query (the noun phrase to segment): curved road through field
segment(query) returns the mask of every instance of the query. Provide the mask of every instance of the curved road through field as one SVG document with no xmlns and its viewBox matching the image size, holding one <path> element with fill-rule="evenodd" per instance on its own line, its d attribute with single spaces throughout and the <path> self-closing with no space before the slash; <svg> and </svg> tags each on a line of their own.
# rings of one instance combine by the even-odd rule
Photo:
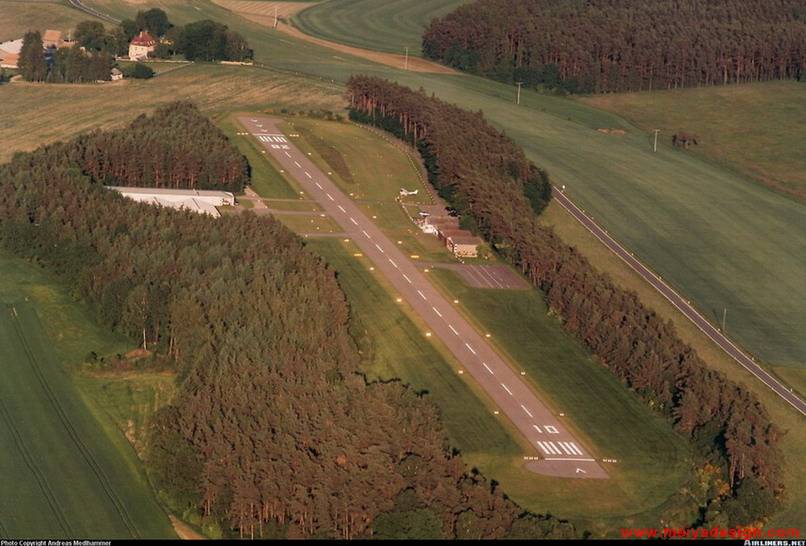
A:
<svg viewBox="0 0 806 546">
<path fill-rule="evenodd" d="M 105 14 L 85 5 L 79 0 L 68 0 L 69 4 L 73 7 L 82 11 L 88 14 L 109 22 L 114 23 L 120 23 L 121 21 L 109 15 Z"/>
<path fill-rule="evenodd" d="M 462 368 L 456 372 L 470 375 L 484 389 L 500 412 L 506 415 L 528 441 L 533 450 L 527 457 L 526 467 L 541 474 L 572 478 L 607 478 L 607 474 L 586 447 L 576 440 L 564 422 L 563 414 L 557 415 L 541 401 L 523 378 L 462 315 L 455 304 L 448 301 L 393 241 L 389 239 L 352 199 L 343 192 L 277 128 L 277 120 L 263 116 L 242 116 L 238 121 L 281 165 L 345 232 L 401 296 L 422 319 L 430 330 L 425 335 L 438 337 L 456 358 Z"/>
<path fill-rule="evenodd" d="M 599 240 L 660 293 L 726 353 L 778 395 L 803 415 L 806 415 L 806 404 L 791 390 L 765 370 L 698 312 L 691 304 L 623 247 L 581 209 L 577 206 L 558 188 L 553 187 L 553 196 L 568 212 Z"/>
</svg>

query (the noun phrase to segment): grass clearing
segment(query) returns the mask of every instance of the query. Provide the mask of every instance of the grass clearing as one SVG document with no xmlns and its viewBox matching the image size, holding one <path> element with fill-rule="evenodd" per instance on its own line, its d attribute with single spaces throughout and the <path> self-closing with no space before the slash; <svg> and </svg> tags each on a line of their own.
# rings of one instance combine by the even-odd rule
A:
<svg viewBox="0 0 806 546">
<path fill-rule="evenodd" d="M 806 510 L 806 497 L 801 493 L 806 487 L 806 470 L 800 461 L 806 460 L 806 433 L 802 417 L 787 404 L 750 374 L 740 367 L 654 289 L 603 245 L 558 204 L 551 203 L 542 217 L 545 224 L 552 226 L 565 241 L 574 246 L 598 269 L 606 273 L 618 284 L 637 293 L 642 302 L 665 319 L 671 320 L 681 338 L 695 349 L 708 365 L 724 373 L 733 379 L 742 383 L 759 397 L 769 412 L 773 421 L 786 432 L 781 445 L 785 455 L 785 481 L 788 492 L 784 508 L 776 514 L 770 524 L 783 527 L 801 524 Z M 773 370 L 795 386 L 806 387 L 806 372 L 797 368 L 774 368 Z"/>
<path fill-rule="evenodd" d="M 0 0 L 0 42 L 22 38 L 25 32 L 31 30 L 37 30 L 43 33 L 46 29 L 60 30 L 65 36 L 73 30 L 78 23 L 91 17 L 75 9 L 68 7 L 66 3 L 58 0 L 49 1 L 11 0 Z"/>
<path fill-rule="evenodd" d="M 337 2 L 325 2 L 296 14 L 293 20 L 298 27 L 305 32 L 320 38 L 362 48 L 395 53 L 402 53 L 407 46 L 411 55 L 421 56 L 421 37 L 424 30 L 433 18 L 446 14 L 469 0 L 400 0 L 393 2 L 380 2 L 372 0 L 344 0 Z"/>
<path fill-rule="evenodd" d="M 133 450 L 122 435 L 109 429 L 110 422 L 98 416 L 97 409 L 72 382 L 64 365 L 78 363 L 77 357 L 90 351 L 115 350 L 125 346 L 124 342 L 98 328 L 89 321 L 84 309 L 70 300 L 66 293 L 38 268 L 19 259 L 0 252 L 0 339 L 3 380 L 0 384 L 0 442 L 7 448 L 0 451 L 0 475 L 4 475 L 4 487 L 15 494 L 0 496 L 0 512 L 3 516 L 1 533 L 5 536 L 54 537 L 138 537 L 161 538 L 173 536 L 168 518 L 158 504 Z"/>
<path fill-rule="evenodd" d="M 806 155 L 803 148 L 806 135 L 806 84 L 793 81 L 773 81 L 743 85 L 718 86 L 653 92 L 600 95 L 581 99 L 584 103 L 616 113 L 647 131 L 657 128 L 661 129 L 661 138 L 669 141 L 674 133 L 680 130 L 696 134 L 701 142 L 688 152 L 711 158 L 730 168 L 738 168 L 774 189 L 806 203 Z"/>
<path fill-rule="evenodd" d="M 315 2 L 295 1 L 239 0 L 212 0 L 215 4 L 232 11 L 246 19 L 265 26 L 272 27 L 275 23 L 275 16 L 281 19 L 290 17 L 299 11 L 314 5 Z"/>
</svg>

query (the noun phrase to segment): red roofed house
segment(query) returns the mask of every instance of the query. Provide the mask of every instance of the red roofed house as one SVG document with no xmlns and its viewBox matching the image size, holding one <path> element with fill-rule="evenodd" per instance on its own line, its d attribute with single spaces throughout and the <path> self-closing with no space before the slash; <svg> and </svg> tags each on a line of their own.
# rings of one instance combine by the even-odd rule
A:
<svg viewBox="0 0 806 546">
<path fill-rule="evenodd" d="M 149 53 L 154 51 L 157 41 L 147 31 L 141 31 L 138 35 L 133 38 L 129 46 L 129 58 L 132 60 L 139 60 L 147 58 Z"/>
</svg>

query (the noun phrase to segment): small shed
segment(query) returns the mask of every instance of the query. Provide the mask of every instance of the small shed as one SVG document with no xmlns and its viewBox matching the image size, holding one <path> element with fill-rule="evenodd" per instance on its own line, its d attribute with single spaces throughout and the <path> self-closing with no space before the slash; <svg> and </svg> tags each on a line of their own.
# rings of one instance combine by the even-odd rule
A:
<svg viewBox="0 0 806 546">
<path fill-rule="evenodd" d="M 478 256 L 478 248 L 483 242 L 480 238 L 470 235 L 453 235 L 447 238 L 447 246 L 456 257 L 474 258 Z"/>
</svg>

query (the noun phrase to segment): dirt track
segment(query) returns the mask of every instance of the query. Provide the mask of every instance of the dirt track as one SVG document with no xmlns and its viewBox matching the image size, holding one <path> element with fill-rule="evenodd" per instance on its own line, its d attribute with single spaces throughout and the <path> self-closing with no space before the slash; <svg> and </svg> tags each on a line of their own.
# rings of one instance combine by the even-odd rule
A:
<svg viewBox="0 0 806 546">
<path fill-rule="evenodd" d="M 296 28 L 280 22 L 277 29 L 295 38 L 306 41 L 347 54 L 362 58 L 397 69 L 404 69 L 406 61 L 404 55 L 386 53 L 363 49 L 351 46 L 335 43 L 306 34 Z M 417 57 L 409 56 L 408 61 L 408 70 L 415 72 L 451 74 L 456 73 L 452 68 Z"/>
</svg>

